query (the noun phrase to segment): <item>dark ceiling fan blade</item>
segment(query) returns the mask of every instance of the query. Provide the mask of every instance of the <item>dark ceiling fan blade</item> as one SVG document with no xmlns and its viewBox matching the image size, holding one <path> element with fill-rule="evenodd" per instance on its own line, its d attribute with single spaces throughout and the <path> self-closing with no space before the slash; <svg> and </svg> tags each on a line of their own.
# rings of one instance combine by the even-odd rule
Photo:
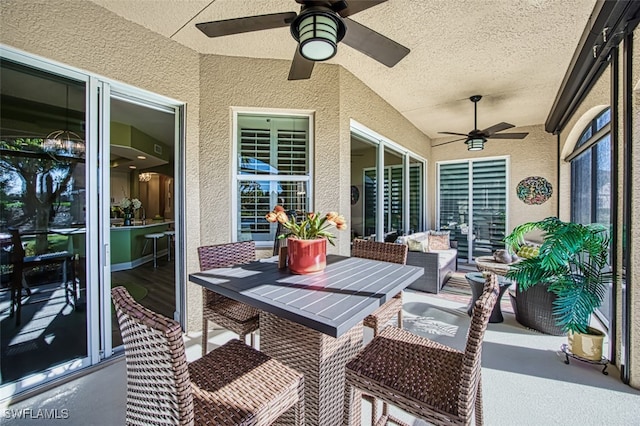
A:
<svg viewBox="0 0 640 426">
<path fill-rule="evenodd" d="M 480 132 L 486 136 L 484 137 L 489 136 L 493 135 L 493 134 L 507 129 L 515 127 L 514 125 L 504 122 L 503 122 L 496 124 L 485 129 Z"/>
<path fill-rule="evenodd" d="M 452 132 L 438 132 L 439 134 L 456 135 L 463 136 L 467 137 L 469 135 L 467 134 Z"/>
<path fill-rule="evenodd" d="M 314 66 L 315 62 L 305 58 L 300 54 L 299 47 L 297 47 L 290 69 L 288 80 L 296 80 L 309 79 L 312 73 Z"/>
<path fill-rule="evenodd" d="M 435 147 L 445 145 L 452 143 L 457 142 L 468 139 L 466 138 L 460 138 L 462 139 L 457 139 L 450 141 L 449 141 L 435 145 L 432 145 L 432 147 Z"/>
<path fill-rule="evenodd" d="M 496 134 L 488 136 L 486 136 L 486 138 L 493 139 L 521 139 L 525 138 L 528 134 L 529 133 L 499 133 L 501 134 Z"/>
<path fill-rule="evenodd" d="M 288 26 L 294 20 L 297 15 L 295 12 L 285 12 L 281 13 L 277 13 L 238 18 L 208 22 L 196 24 L 196 27 L 209 37 L 217 37 L 248 32 L 270 29 Z"/>
<path fill-rule="evenodd" d="M 352 15 L 387 1 L 388 0 L 348 0 L 346 3 L 347 7 L 341 10 L 337 11 L 340 16 L 344 18 Z"/>
<path fill-rule="evenodd" d="M 345 44 L 363 53 L 388 67 L 393 67 L 411 51 L 409 49 L 394 41 L 359 23 L 348 18 L 344 19 L 347 28 L 345 38 L 341 41 Z"/>
</svg>

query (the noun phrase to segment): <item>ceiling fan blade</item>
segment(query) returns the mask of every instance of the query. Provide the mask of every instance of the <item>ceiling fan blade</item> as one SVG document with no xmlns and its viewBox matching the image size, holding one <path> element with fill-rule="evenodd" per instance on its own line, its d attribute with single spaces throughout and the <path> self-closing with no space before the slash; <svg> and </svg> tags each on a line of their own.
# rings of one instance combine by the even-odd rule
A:
<svg viewBox="0 0 640 426">
<path fill-rule="evenodd" d="M 485 129 L 481 131 L 485 136 L 485 137 L 493 135 L 495 133 L 511 128 L 516 127 L 513 125 L 505 122 L 501 122 L 501 123 L 496 124 Z"/>
<path fill-rule="evenodd" d="M 209 37 L 217 37 L 248 32 L 270 29 L 288 26 L 294 20 L 297 15 L 295 12 L 285 12 L 281 13 L 277 13 L 238 18 L 208 22 L 196 24 L 196 27 Z"/>
<path fill-rule="evenodd" d="M 501 134 L 497 134 L 491 135 L 486 137 L 490 139 L 521 139 L 525 138 L 528 134 L 529 133 L 499 133 Z"/>
<path fill-rule="evenodd" d="M 452 143 L 457 142 L 468 139 L 466 138 L 460 138 L 462 139 L 457 139 L 450 141 L 449 141 L 435 145 L 432 145 L 432 147 L 435 147 L 445 145 Z"/>
<path fill-rule="evenodd" d="M 469 135 L 467 134 L 452 132 L 438 132 L 439 134 L 456 135 L 463 136 L 467 137 Z"/>
<path fill-rule="evenodd" d="M 382 3 L 386 2 L 388 0 L 348 0 L 346 3 L 347 7 L 343 9 L 338 11 L 339 15 L 344 18 L 362 11 Z"/>
<path fill-rule="evenodd" d="M 290 69 L 288 80 L 296 80 L 309 79 L 312 73 L 314 66 L 315 62 L 307 59 L 302 56 L 299 50 L 299 47 L 297 47 Z"/>
<path fill-rule="evenodd" d="M 341 41 L 345 44 L 363 53 L 388 67 L 393 67 L 411 51 L 409 49 L 363 25 L 356 22 L 348 18 L 344 19 L 347 28 L 345 38 Z"/>
</svg>

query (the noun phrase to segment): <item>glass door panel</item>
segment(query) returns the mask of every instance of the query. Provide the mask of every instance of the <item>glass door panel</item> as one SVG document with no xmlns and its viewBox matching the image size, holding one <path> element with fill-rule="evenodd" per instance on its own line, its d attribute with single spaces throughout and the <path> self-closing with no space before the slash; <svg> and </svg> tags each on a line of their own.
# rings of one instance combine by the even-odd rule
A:
<svg viewBox="0 0 640 426">
<path fill-rule="evenodd" d="M 404 224 L 404 177 L 403 156 L 388 148 L 385 148 L 384 164 L 385 178 L 384 203 L 385 211 L 384 220 L 385 218 L 384 227 L 385 232 L 384 241 L 390 242 L 394 242 L 398 236 L 403 234 L 405 229 Z"/>
<path fill-rule="evenodd" d="M 87 363 L 89 351 L 88 333 L 91 304 L 87 303 L 86 255 L 87 239 L 86 224 L 86 193 L 85 143 L 87 82 L 80 81 L 28 67 L 3 58 L 1 65 L 0 188 L 0 237 L 2 261 L 0 265 L 1 279 L 0 294 L 1 356 L 0 387 L 4 389 L 11 387 L 14 393 Z"/>
<path fill-rule="evenodd" d="M 409 234 L 424 231 L 425 226 L 423 219 L 424 215 L 423 211 L 424 189 L 424 163 L 416 158 L 410 157 L 409 192 Z"/>
<path fill-rule="evenodd" d="M 109 223 L 105 225 L 110 227 L 110 287 L 124 286 L 136 301 L 156 312 L 173 319 L 176 311 L 175 216 L 175 166 L 174 153 L 176 129 L 175 110 L 147 105 L 143 101 L 112 92 L 110 103 L 110 180 L 110 212 Z M 122 344 L 119 327 L 111 304 L 111 341 L 114 348 Z"/>
<path fill-rule="evenodd" d="M 377 153 L 377 146 L 352 134 L 351 141 L 351 219 L 352 237 L 357 238 L 370 237 L 376 233 L 377 221 L 376 207 L 377 203 L 377 180 L 376 175 Z"/>
<path fill-rule="evenodd" d="M 481 160 L 439 164 L 439 229 L 450 229 L 452 239 L 458 241 L 458 256 L 460 260 L 468 262 L 477 256 L 491 255 L 496 249 L 504 248 L 503 238 L 506 232 L 506 159 L 495 159 L 493 160 Z"/>
<path fill-rule="evenodd" d="M 472 254 L 473 258 L 480 256 L 492 255 L 494 251 L 504 247 L 504 241 L 506 226 L 506 162 L 503 158 L 494 160 L 472 162 L 473 186 L 472 196 L 473 200 L 473 214 L 472 218 L 473 228 Z"/>
<path fill-rule="evenodd" d="M 450 230 L 452 240 L 456 240 L 458 244 L 458 258 L 463 261 L 468 261 L 470 220 L 469 213 L 469 167 L 468 162 L 462 162 L 458 163 L 448 163 L 439 165 L 439 226 L 441 230 Z"/>
</svg>

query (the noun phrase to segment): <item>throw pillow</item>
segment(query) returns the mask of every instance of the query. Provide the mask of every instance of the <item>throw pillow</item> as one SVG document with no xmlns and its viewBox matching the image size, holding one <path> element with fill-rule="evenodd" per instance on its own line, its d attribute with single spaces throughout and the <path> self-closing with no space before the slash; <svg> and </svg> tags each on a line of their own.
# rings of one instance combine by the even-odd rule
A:
<svg viewBox="0 0 640 426">
<path fill-rule="evenodd" d="M 407 240 L 408 250 L 411 251 L 418 251 L 422 252 L 423 250 L 423 242 L 419 240 L 410 238 L 408 239 Z"/>
<path fill-rule="evenodd" d="M 441 250 L 448 250 L 450 247 L 450 231 L 429 231 L 428 244 L 428 251 Z"/>
<path fill-rule="evenodd" d="M 508 264 L 512 262 L 512 257 L 508 252 L 507 250 L 501 249 L 500 250 L 496 250 L 493 255 L 495 261 L 501 263 Z"/>
<path fill-rule="evenodd" d="M 428 236 L 427 234 L 420 234 L 422 235 L 408 236 L 407 239 L 408 251 L 418 251 L 422 252 L 425 251 L 427 242 Z"/>
<path fill-rule="evenodd" d="M 517 256 L 522 258 L 529 259 L 537 257 L 539 254 L 540 248 L 536 246 L 522 246 L 519 251 L 518 250 Z"/>
</svg>

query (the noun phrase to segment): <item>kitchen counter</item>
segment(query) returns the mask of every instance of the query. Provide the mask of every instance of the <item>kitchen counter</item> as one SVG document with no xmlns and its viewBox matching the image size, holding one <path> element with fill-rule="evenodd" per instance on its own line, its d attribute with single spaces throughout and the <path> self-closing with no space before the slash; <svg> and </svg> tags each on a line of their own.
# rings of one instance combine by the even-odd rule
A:
<svg viewBox="0 0 640 426">
<path fill-rule="evenodd" d="M 153 241 L 149 241 L 144 256 L 142 252 L 146 239 L 143 235 L 154 233 L 162 233 L 168 230 L 173 225 L 174 221 L 151 221 L 142 226 L 141 221 L 136 221 L 140 224 L 135 224 L 131 226 L 112 226 L 110 230 L 111 232 L 111 272 L 116 271 L 132 269 L 147 262 L 153 261 Z M 157 240 L 158 259 L 167 254 L 167 238 L 165 237 Z"/>
<path fill-rule="evenodd" d="M 125 230 L 138 229 L 151 228 L 155 227 L 159 225 L 170 225 L 174 223 L 174 221 L 159 221 L 147 220 L 145 224 L 142 224 L 142 221 L 135 220 L 131 226 L 124 226 L 121 224 L 117 224 L 111 223 L 111 231 Z"/>
</svg>

